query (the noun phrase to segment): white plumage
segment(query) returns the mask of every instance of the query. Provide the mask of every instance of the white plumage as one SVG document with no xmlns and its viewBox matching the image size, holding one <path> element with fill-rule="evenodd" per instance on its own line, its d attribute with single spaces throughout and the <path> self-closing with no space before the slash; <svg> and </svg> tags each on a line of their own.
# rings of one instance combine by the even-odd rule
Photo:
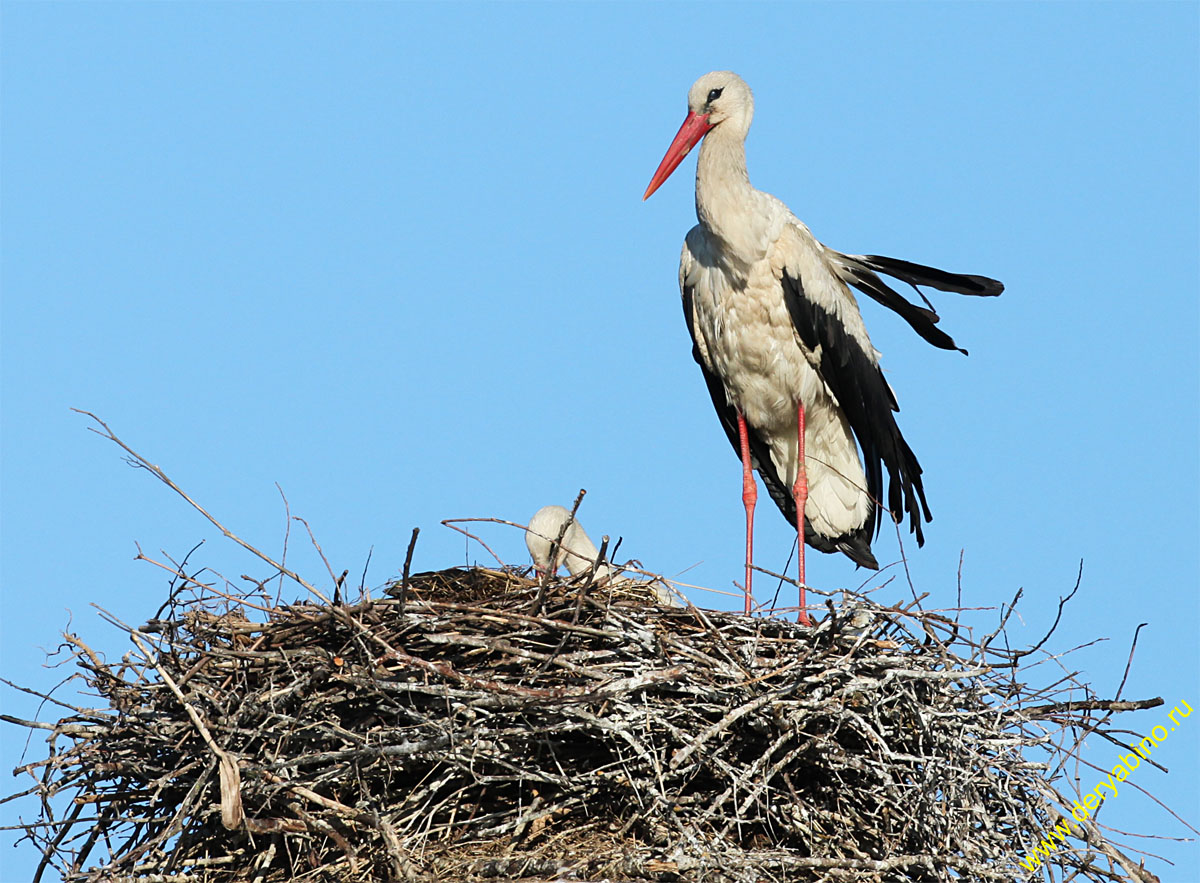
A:
<svg viewBox="0 0 1200 883">
<path fill-rule="evenodd" d="M 572 577 L 578 575 L 595 565 L 595 579 L 599 582 L 607 579 L 611 573 L 604 562 L 598 562 L 599 551 L 577 520 L 572 520 L 570 511 L 561 506 L 551 505 L 543 507 L 531 518 L 525 536 L 525 541 L 536 568 L 540 571 L 556 572 L 564 563 Z M 563 530 L 564 525 L 568 525 L 557 554 L 552 562 L 551 548 Z"/>
<path fill-rule="evenodd" d="M 697 350 L 705 369 L 722 379 L 727 401 L 739 410 L 768 447 L 773 468 L 783 486 L 790 489 L 797 480 L 797 405 L 803 401 L 806 412 L 806 458 L 808 493 L 805 514 L 815 533 L 823 537 L 840 537 L 861 528 L 873 514 L 866 479 L 849 423 L 836 398 L 819 371 L 820 351 L 808 352 L 798 340 L 782 294 L 782 272 L 798 274 L 807 279 L 830 277 L 809 231 L 776 200 L 764 204 L 781 222 L 770 228 L 761 258 L 749 263 L 740 285 L 713 258 L 715 238 L 699 224 L 689 232 L 681 259 L 680 290 L 692 290 L 692 323 Z M 839 320 L 870 347 L 857 305 L 843 285 L 821 293 Z M 879 355 L 871 347 L 872 365 Z"/>
</svg>

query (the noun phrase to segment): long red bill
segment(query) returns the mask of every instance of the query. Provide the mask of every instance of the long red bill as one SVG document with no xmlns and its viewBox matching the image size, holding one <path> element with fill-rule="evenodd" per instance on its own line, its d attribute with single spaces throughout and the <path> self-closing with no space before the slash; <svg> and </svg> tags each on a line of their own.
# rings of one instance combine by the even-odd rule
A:
<svg viewBox="0 0 1200 883">
<path fill-rule="evenodd" d="M 648 199 L 674 171 L 691 150 L 713 126 L 708 121 L 708 114 L 689 113 L 668 149 L 643 196 L 643 200 Z"/>
</svg>

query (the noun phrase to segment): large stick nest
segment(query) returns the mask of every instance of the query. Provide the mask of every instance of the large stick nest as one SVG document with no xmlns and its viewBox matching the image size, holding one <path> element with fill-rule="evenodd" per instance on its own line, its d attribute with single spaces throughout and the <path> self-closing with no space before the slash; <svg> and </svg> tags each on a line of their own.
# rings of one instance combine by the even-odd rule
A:
<svg viewBox="0 0 1200 883">
<path fill-rule="evenodd" d="M 281 606 L 190 582 L 151 623 L 129 630 L 133 648 L 118 665 L 106 663 L 77 637 L 68 636 L 84 678 L 106 703 L 51 724 L 23 722 L 50 731 L 50 757 L 27 765 L 43 807 L 26 834 L 66 881 L 480 881 L 1007 881 L 1030 876 L 1017 862 L 1070 807 L 1052 785 L 1078 737 L 1100 729 L 1114 712 L 1161 702 L 1103 702 L 1069 679 L 1041 692 L 1019 681 L 1028 655 L 1004 647 L 1002 626 L 980 639 L 941 614 L 879 605 L 855 594 L 812 630 L 781 620 L 657 605 L 644 586 L 592 586 L 588 579 L 535 581 L 508 570 L 458 569 L 417 575 L 382 599 Z M 1063 846 L 1039 871 L 1049 879 L 1155 880 L 1086 823 L 1086 838 Z"/>
</svg>

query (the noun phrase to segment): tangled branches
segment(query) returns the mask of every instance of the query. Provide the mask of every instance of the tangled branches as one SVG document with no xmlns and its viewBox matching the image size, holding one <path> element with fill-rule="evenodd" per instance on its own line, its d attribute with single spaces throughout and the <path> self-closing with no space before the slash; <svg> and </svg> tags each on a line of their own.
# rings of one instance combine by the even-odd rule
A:
<svg viewBox="0 0 1200 883">
<path fill-rule="evenodd" d="M 1006 881 L 1031 876 L 1016 863 L 1072 803 L 1054 788 L 1062 760 L 1085 734 L 1105 731 L 1112 713 L 1162 702 L 1104 702 L 1070 679 L 1040 692 L 1020 680 L 1029 655 L 1001 645 L 1002 627 L 981 639 L 945 616 L 851 596 L 812 630 L 780 620 L 657 605 L 636 583 L 594 587 L 586 577 L 536 582 L 515 571 L 475 569 L 417 574 L 382 599 L 275 606 L 195 584 L 156 619 L 129 632 L 133 650 L 113 666 L 71 636 L 82 677 L 107 703 L 51 723 L 17 722 L 49 731 L 50 756 L 24 766 L 42 800 L 41 817 L 24 828 L 51 867 L 69 881 L 438 881 L 521 880 L 750 881 Z M 1046 879 L 1155 880 L 1089 824 L 1038 870 Z M 58 794 L 72 797 L 65 816 L 55 815 Z"/>
</svg>

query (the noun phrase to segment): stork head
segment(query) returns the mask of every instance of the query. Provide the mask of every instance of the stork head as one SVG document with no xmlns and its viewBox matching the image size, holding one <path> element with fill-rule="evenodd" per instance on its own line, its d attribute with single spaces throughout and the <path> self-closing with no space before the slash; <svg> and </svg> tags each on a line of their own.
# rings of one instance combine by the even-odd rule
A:
<svg viewBox="0 0 1200 883">
<path fill-rule="evenodd" d="M 688 114 L 653 177 L 644 195 L 644 200 L 654 193 L 678 166 L 696 144 L 712 129 L 722 125 L 740 139 L 744 139 L 752 120 L 754 107 L 753 96 L 749 86 L 735 73 L 728 71 L 715 71 L 700 77 L 690 88 L 688 98 Z"/>
<path fill-rule="evenodd" d="M 689 113 L 706 116 L 710 128 L 729 121 L 735 123 L 735 127 L 743 131 L 747 130 L 753 115 L 754 103 L 751 89 L 737 74 L 729 71 L 715 71 L 704 75 L 693 84 L 689 91 L 688 99 Z"/>
</svg>

